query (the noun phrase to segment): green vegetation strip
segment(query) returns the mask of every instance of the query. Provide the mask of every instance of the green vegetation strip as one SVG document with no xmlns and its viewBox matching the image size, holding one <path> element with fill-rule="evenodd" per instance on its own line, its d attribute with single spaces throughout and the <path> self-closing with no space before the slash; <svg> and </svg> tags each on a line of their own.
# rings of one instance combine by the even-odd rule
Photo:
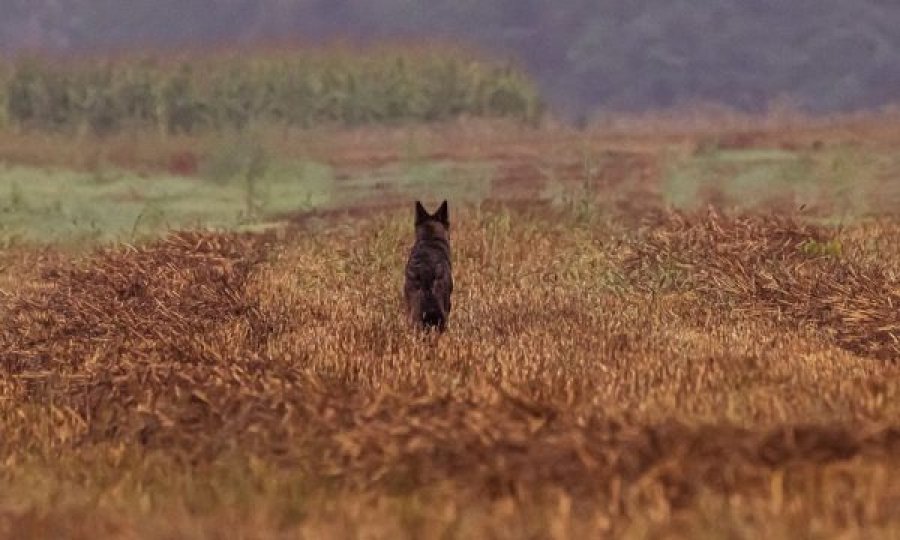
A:
<svg viewBox="0 0 900 540">
<path fill-rule="evenodd" d="M 336 50 L 302 50 L 266 53 L 190 55 L 178 58 L 154 56 L 64 61 L 34 57 L 0 65 L 0 126 L 57 131 L 108 133 L 129 129 L 153 129 L 168 133 L 194 133 L 223 128 L 241 129 L 256 124 L 308 127 L 321 124 L 354 125 L 380 123 L 437 121 L 461 116 L 500 117 L 536 120 L 540 114 L 541 104 L 535 86 L 523 72 L 507 64 L 483 61 L 458 51 L 435 49 L 411 50 L 380 48 L 365 53 Z"/>
</svg>

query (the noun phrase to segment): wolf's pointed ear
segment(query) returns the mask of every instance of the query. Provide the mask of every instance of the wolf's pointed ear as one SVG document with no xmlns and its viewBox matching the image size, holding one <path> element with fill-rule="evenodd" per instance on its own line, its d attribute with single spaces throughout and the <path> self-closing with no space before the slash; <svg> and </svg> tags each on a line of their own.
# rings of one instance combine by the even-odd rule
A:
<svg viewBox="0 0 900 540">
<path fill-rule="evenodd" d="M 448 204 L 445 199 L 435 213 L 433 217 L 443 224 L 445 227 L 449 227 L 448 208 Z"/>
<path fill-rule="evenodd" d="M 431 217 L 423 206 L 420 201 L 416 201 L 415 206 L 415 223 L 417 226 L 426 221 Z"/>
</svg>

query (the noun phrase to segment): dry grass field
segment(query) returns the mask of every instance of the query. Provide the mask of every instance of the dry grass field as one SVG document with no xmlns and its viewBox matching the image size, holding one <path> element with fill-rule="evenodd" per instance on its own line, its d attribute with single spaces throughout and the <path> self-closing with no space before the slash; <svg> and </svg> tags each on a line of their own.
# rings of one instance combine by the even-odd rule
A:
<svg viewBox="0 0 900 540">
<path fill-rule="evenodd" d="M 471 128 L 418 134 L 428 159 L 491 162 L 494 175 L 484 201 L 450 205 L 456 289 L 448 333 L 438 337 L 410 332 L 401 316 L 402 269 L 412 237 L 411 194 L 398 190 L 351 208 L 325 208 L 284 218 L 282 225 L 258 233 L 183 231 L 152 240 L 72 252 L 59 246 L 10 243 L 0 255 L 0 538 L 892 538 L 900 535 L 900 243 L 900 222 L 891 210 L 891 181 L 897 183 L 896 124 L 850 123 L 789 129 L 593 134 L 550 129 L 518 131 Z M 406 137 L 362 130 L 314 138 L 303 151 L 335 167 L 337 183 L 400 158 Z M 746 179 L 744 161 L 762 162 L 760 175 L 784 175 L 759 197 L 702 182 L 689 192 L 694 204 L 674 209 L 667 198 L 685 174 Z M 11 135 L 0 141 L 0 154 L 16 164 L 40 161 L 42 142 Z M 120 158 L 119 166 L 164 167 L 168 150 L 157 145 L 157 154 Z M 797 174 L 843 177 L 812 197 Z M 673 173 L 672 159 L 692 160 Z M 108 148 L 132 148 L 126 140 L 116 140 Z M 588 150 L 600 164 L 584 163 Z"/>
</svg>

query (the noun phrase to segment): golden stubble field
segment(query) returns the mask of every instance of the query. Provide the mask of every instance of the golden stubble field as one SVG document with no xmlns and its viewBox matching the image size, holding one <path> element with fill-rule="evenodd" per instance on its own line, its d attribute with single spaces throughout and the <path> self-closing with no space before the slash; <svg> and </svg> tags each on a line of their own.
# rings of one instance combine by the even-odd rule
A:
<svg viewBox="0 0 900 540">
<path fill-rule="evenodd" d="M 645 204 L 618 210 L 578 212 L 521 204 L 450 207 L 456 288 L 449 332 L 439 338 L 410 333 L 401 316 L 402 269 L 412 236 L 412 209 L 384 210 L 308 227 L 304 222 L 263 234 L 183 232 L 135 247 L 119 246 L 71 257 L 49 248 L 6 251 L 0 300 L 0 537 L 237 538 L 573 538 L 577 537 L 868 538 L 900 535 L 900 453 L 900 341 L 900 250 L 896 241 L 900 224 L 889 215 L 830 228 L 800 214 L 759 208 L 738 213 L 716 208 L 680 213 Z"/>
</svg>

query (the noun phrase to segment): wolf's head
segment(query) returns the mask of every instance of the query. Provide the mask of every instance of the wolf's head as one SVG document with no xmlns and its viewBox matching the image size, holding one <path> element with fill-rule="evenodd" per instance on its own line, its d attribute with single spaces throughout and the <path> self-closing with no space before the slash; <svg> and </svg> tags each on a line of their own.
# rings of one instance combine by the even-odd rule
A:
<svg viewBox="0 0 900 540">
<path fill-rule="evenodd" d="M 445 199 L 434 214 L 429 214 L 420 202 L 416 200 L 415 207 L 415 222 L 416 238 L 422 240 L 434 239 L 449 240 L 449 231 L 448 208 L 447 202 Z"/>
</svg>

